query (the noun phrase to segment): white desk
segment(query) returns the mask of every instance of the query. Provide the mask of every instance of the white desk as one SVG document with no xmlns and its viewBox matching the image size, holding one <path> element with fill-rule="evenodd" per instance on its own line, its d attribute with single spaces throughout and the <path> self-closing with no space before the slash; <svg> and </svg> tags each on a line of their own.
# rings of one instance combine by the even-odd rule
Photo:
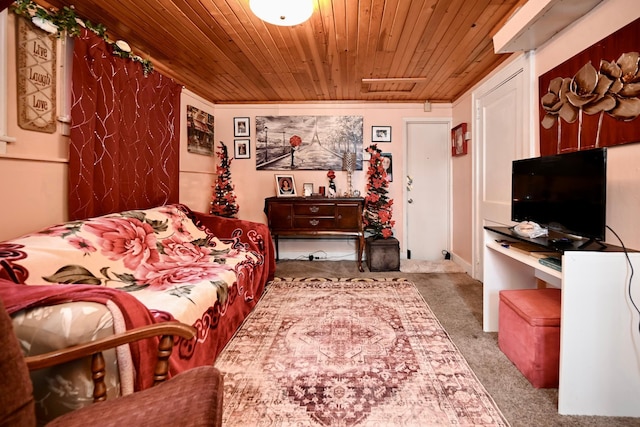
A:
<svg viewBox="0 0 640 427">
<path fill-rule="evenodd" d="M 630 268 L 624 253 L 599 251 L 568 251 L 564 253 L 562 272 L 544 266 L 535 258 L 519 251 L 501 246 L 495 239 L 510 239 L 485 228 L 484 274 L 483 285 L 483 330 L 489 332 L 498 331 L 499 291 L 505 289 L 524 289 L 537 287 L 537 277 L 562 290 L 559 399 L 558 410 L 560 414 L 640 417 L 640 316 L 629 299 L 629 289 L 636 303 L 640 305 L 640 252 L 628 253 L 636 273 L 629 288 Z"/>
</svg>

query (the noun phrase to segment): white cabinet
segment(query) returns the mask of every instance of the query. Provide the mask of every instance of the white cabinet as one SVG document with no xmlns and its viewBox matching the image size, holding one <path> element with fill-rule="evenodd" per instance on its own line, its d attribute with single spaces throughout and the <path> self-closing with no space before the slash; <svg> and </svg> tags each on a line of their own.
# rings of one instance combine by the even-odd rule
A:
<svg viewBox="0 0 640 427">
<path fill-rule="evenodd" d="M 504 228 L 486 227 L 485 233 L 483 296 L 483 330 L 489 332 L 498 331 L 499 290 L 535 288 L 539 278 L 562 290 L 559 398 L 558 409 L 560 414 L 640 417 L 640 317 L 636 305 L 640 305 L 640 253 L 631 251 L 628 255 L 611 246 L 599 251 L 565 251 L 562 257 L 562 272 L 541 265 L 537 258 L 495 242 L 506 236 L 493 232 Z M 631 277 L 632 268 L 629 263 L 636 269 L 636 274 Z"/>
</svg>

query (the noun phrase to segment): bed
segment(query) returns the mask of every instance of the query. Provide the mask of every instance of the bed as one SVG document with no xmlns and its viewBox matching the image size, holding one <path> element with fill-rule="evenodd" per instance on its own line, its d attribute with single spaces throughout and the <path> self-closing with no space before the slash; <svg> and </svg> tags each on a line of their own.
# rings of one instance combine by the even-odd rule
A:
<svg viewBox="0 0 640 427">
<path fill-rule="evenodd" d="M 146 324 L 175 320 L 194 326 L 198 332 L 193 340 L 177 339 L 170 361 L 170 375 L 198 366 L 211 364 L 258 301 L 267 282 L 273 277 L 275 266 L 271 236 L 265 224 L 198 213 L 180 203 L 143 210 L 129 211 L 60 224 L 0 244 L 0 294 L 12 317 L 14 328 L 25 354 L 32 355 L 99 338 L 117 332 Z M 49 371 L 36 372 L 32 375 L 37 403 L 38 417 L 43 422 L 60 414 L 91 403 L 92 385 L 90 376 L 78 371 L 87 360 Z M 107 397 L 126 394 L 149 387 L 153 384 L 153 372 L 145 371 L 140 361 L 153 356 L 157 344 L 152 339 L 133 346 L 124 346 L 106 355 L 110 381 L 107 385 Z"/>
</svg>

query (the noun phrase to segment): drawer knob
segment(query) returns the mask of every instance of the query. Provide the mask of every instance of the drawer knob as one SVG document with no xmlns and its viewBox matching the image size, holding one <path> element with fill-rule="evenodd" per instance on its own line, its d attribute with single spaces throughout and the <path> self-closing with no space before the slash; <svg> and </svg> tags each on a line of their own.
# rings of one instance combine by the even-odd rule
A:
<svg viewBox="0 0 640 427">
<path fill-rule="evenodd" d="M 310 206 L 309 209 L 312 213 L 317 213 L 319 211 L 319 207 L 314 205 L 315 206 Z"/>
<path fill-rule="evenodd" d="M 316 219 L 312 219 L 308 222 L 313 226 L 317 226 L 320 222 L 320 221 Z"/>
</svg>

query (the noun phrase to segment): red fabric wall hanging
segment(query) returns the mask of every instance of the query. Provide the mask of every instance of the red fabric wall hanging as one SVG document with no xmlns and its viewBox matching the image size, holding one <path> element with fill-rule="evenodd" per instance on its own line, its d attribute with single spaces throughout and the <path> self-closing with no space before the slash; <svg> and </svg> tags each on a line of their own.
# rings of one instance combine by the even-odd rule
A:
<svg viewBox="0 0 640 427">
<path fill-rule="evenodd" d="M 140 63 L 112 55 L 112 47 L 92 32 L 83 29 L 83 35 L 74 39 L 71 140 L 69 158 L 69 219 L 81 219 L 131 209 L 142 209 L 179 201 L 179 134 L 181 85 L 155 71 L 145 77 Z"/>
</svg>

